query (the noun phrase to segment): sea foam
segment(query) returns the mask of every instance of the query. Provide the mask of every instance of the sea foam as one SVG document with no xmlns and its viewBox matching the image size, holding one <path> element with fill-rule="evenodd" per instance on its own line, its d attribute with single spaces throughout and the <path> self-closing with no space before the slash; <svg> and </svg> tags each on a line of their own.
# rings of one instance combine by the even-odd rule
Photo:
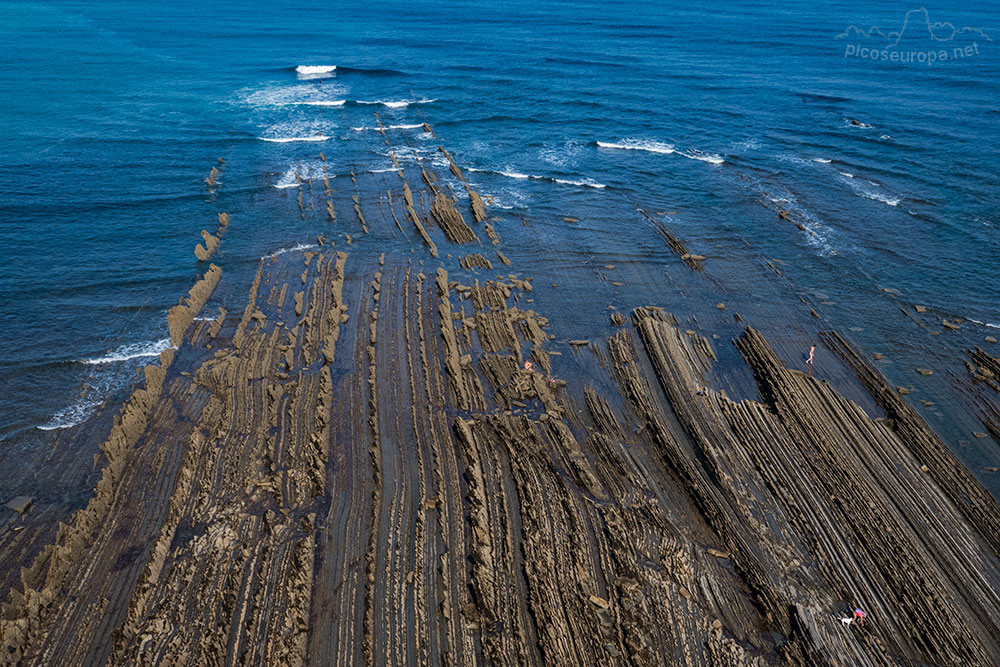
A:
<svg viewBox="0 0 1000 667">
<path fill-rule="evenodd" d="M 304 142 L 320 142 L 329 140 L 331 137 L 321 134 L 316 134 L 316 135 L 281 137 L 258 137 L 260 140 L 268 142 L 277 143 Z"/>
<path fill-rule="evenodd" d="M 335 65 L 300 65 L 295 68 L 296 72 L 300 74 L 322 74 L 334 72 L 337 68 Z"/>
<path fill-rule="evenodd" d="M 600 148 L 642 151 L 665 155 L 676 154 L 687 158 L 705 162 L 716 165 L 721 164 L 725 161 L 721 156 L 711 153 L 705 153 L 696 149 L 679 150 L 672 144 L 651 140 L 630 138 L 621 140 L 617 142 L 609 142 L 597 141 L 596 145 Z"/>
<path fill-rule="evenodd" d="M 388 100 L 376 100 L 372 101 L 362 100 L 357 100 L 355 104 L 364 105 L 381 105 L 386 107 L 395 109 L 408 107 L 412 104 L 429 104 L 437 101 L 436 99 L 426 98 L 421 99 L 399 100 L 392 101 Z"/>
<path fill-rule="evenodd" d="M 103 356 L 79 360 L 84 364 L 97 365 L 119 362 L 146 357 L 155 357 L 165 350 L 171 347 L 169 337 L 155 341 L 150 341 L 124 345 Z"/>
<path fill-rule="evenodd" d="M 293 246 L 279 249 L 269 254 L 263 256 L 262 259 L 271 259 L 286 253 L 303 251 L 317 249 L 319 246 L 315 244 L 310 244 L 300 243 Z"/>
<path fill-rule="evenodd" d="M 49 421 L 44 424 L 36 426 L 39 430 L 48 431 L 72 427 L 81 423 L 87 419 L 100 404 L 99 400 L 92 398 L 84 398 L 79 401 L 56 413 Z"/>
<path fill-rule="evenodd" d="M 369 126 L 365 126 L 351 127 L 352 131 L 358 132 L 369 131 L 379 131 L 380 129 L 389 130 L 403 130 L 423 128 L 422 122 L 417 124 L 400 124 L 383 126 L 382 128 Z"/>
<path fill-rule="evenodd" d="M 49 421 L 36 427 L 40 430 L 49 431 L 67 428 L 78 425 L 90 417 L 101 404 L 103 399 L 131 378 L 134 365 L 129 363 L 139 359 L 158 357 L 161 352 L 171 347 L 169 338 L 123 345 L 102 356 L 77 360 L 77 363 L 95 367 L 94 373 L 86 382 L 86 389 L 76 402 L 55 413 Z"/>
<path fill-rule="evenodd" d="M 288 167 L 275 184 L 274 187 L 280 189 L 299 187 L 300 183 L 296 176 L 300 177 L 302 181 L 306 181 L 316 179 L 321 179 L 325 177 L 332 179 L 336 176 L 327 172 L 324 162 L 318 161 L 298 163 L 292 164 Z"/>
<path fill-rule="evenodd" d="M 677 151 L 672 144 L 649 140 L 634 139 L 624 139 L 618 142 L 608 142 L 596 141 L 598 147 L 604 148 L 626 150 L 636 150 L 662 154 L 671 154 Z"/>
<path fill-rule="evenodd" d="M 585 178 L 576 180 L 572 179 L 567 179 L 502 170 L 498 170 L 484 169 L 472 167 L 464 167 L 465 170 L 471 172 L 488 173 L 498 175 L 517 180 L 532 180 L 549 182 L 580 187 L 588 187 L 598 189 L 603 189 L 607 187 L 606 185 L 590 178 Z"/>
<path fill-rule="evenodd" d="M 844 177 L 844 182 L 848 184 L 854 192 L 858 196 L 880 202 L 890 206 L 897 207 L 901 200 L 901 197 L 891 195 L 885 192 L 879 184 L 872 181 L 860 181 L 851 174 L 844 172 L 839 173 Z"/>
</svg>

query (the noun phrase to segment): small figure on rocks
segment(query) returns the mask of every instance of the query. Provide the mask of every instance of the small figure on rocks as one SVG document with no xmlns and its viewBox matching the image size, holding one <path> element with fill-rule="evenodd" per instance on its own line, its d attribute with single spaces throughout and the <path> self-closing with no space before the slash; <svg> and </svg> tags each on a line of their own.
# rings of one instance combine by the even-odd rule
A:
<svg viewBox="0 0 1000 667">
<path fill-rule="evenodd" d="M 814 363 L 815 345 L 811 345 L 809 351 L 808 356 L 805 363 L 809 366 L 810 375 L 811 374 L 813 365 Z"/>
<path fill-rule="evenodd" d="M 524 364 L 524 369 L 529 372 L 533 370 L 532 363 L 529 361 L 525 361 Z"/>
<path fill-rule="evenodd" d="M 856 608 L 854 611 L 852 620 L 857 622 L 859 626 L 864 627 L 864 623 L 866 612 L 859 608 Z"/>
</svg>

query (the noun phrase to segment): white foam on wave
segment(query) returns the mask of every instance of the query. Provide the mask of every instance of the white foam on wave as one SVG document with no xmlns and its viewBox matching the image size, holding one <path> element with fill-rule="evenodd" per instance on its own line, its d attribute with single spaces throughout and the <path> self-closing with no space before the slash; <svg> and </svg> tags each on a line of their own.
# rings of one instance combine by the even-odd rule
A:
<svg viewBox="0 0 1000 667">
<path fill-rule="evenodd" d="M 720 156 L 716 154 L 709 154 L 693 149 L 689 150 L 676 152 L 678 154 L 691 159 L 702 161 L 712 164 L 717 165 L 724 163 L 725 160 Z"/>
<path fill-rule="evenodd" d="M 746 140 L 734 142 L 731 144 L 734 151 L 739 151 L 746 152 L 756 150 L 761 147 L 760 141 L 756 138 L 750 138 Z"/>
<path fill-rule="evenodd" d="M 40 430 L 49 431 L 73 427 L 87 420 L 101 404 L 103 400 L 131 378 L 134 365 L 129 363 L 139 359 L 157 357 L 162 351 L 171 347 L 169 338 L 123 345 L 103 356 L 78 360 L 78 363 L 96 368 L 93 374 L 86 380 L 85 387 L 77 401 L 55 413 L 49 421 L 36 427 Z"/>
<path fill-rule="evenodd" d="M 251 106 L 261 108 L 299 106 L 303 105 L 322 106 L 341 106 L 346 103 L 345 97 L 349 89 L 342 85 L 329 83 L 322 85 L 304 82 L 293 85 L 273 85 L 258 89 L 246 89 L 239 93 L 242 102 Z"/>
<path fill-rule="evenodd" d="M 316 74 L 331 73 L 338 68 L 334 65 L 300 65 L 295 68 L 296 72 L 300 74 Z"/>
<path fill-rule="evenodd" d="M 607 142 L 597 141 L 597 146 L 603 148 L 625 150 L 636 150 L 650 152 L 660 154 L 671 154 L 676 152 L 674 145 L 666 143 L 651 140 L 635 139 L 624 139 L 618 142 Z"/>
<path fill-rule="evenodd" d="M 547 144 L 538 149 L 538 155 L 539 159 L 550 165 L 566 170 L 573 170 L 578 163 L 583 149 L 583 144 L 575 141 L 569 141 L 564 143 L 554 144 Z"/>
<path fill-rule="evenodd" d="M 294 163 L 290 165 L 275 184 L 275 188 L 282 189 L 299 187 L 300 183 L 296 176 L 298 176 L 303 181 L 315 179 L 332 178 L 336 176 L 327 172 L 325 163 L 320 161 L 310 161 L 312 162 Z"/>
<path fill-rule="evenodd" d="M 866 191 L 861 194 L 870 199 L 881 202 L 894 207 L 898 206 L 901 200 L 900 198 L 895 198 L 876 192 L 870 192 Z"/>
<path fill-rule="evenodd" d="M 156 357 L 165 350 L 171 347 L 169 337 L 155 341 L 149 341 L 125 345 L 103 356 L 80 360 L 81 363 L 96 365 L 112 363 L 147 357 Z"/>
<path fill-rule="evenodd" d="M 481 169 L 472 167 L 462 167 L 467 171 L 471 172 L 488 173 L 494 174 L 517 180 L 532 180 L 553 182 L 565 185 L 571 185 L 581 187 L 589 187 L 597 189 L 603 189 L 607 187 L 606 185 L 590 178 L 585 178 L 578 180 L 566 179 L 502 170 Z"/>
<path fill-rule="evenodd" d="M 794 223 L 799 226 L 804 235 L 804 242 L 815 249 L 821 257 L 834 257 L 841 254 L 842 250 L 856 250 L 856 246 L 847 239 L 843 238 L 837 231 L 826 224 L 818 217 L 800 205 L 795 194 L 786 190 L 776 192 L 772 190 L 773 185 L 766 185 L 755 179 L 751 179 L 752 187 L 765 199 L 780 211 L 788 211 L 793 217 Z"/>
<path fill-rule="evenodd" d="M 352 131 L 358 132 L 369 131 L 379 131 L 380 129 L 389 130 L 405 130 L 423 128 L 423 123 L 418 123 L 416 124 L 406 124 L 388 125 L 381 128 L 377 127 L 365 126 L 351 127 Z"/>
<path fill-rule="evenodd" d="M 436 102 L 436 99 L 426 98 L 421 99 L 399 100 L 377 100 L 371 101 L 361 100 L 357 100 L 356 104 L 369 105 L 381 105 L 390 108 L 398 109 L 399 108 L 405 108 L 413 104 L 426 104 Z"/>
<path fill-rule="evenodd" d="M 823 158 L 813 158 L 813 161 L 818 163 L 825 164 L 829 164 L 833 161 L 832 160 Z"/>
<path fill-rule="evenodd" d="M 270 259 L 286 253 L 310 250 L 318 248 L 319 246 L 315 244 L 309 244 L 301 243 L 290 247 L 280 249 L 262 257 L 262 259 Z"/>
<path fill-rule="evenodd" d="M 49 431 L 72 427 L 81 423 L 87 419 L 100 404 L 99 400 L 91 398 L 84 398 L 79 401 L 56 413 L 49 422 L 37 426 L 38 430 Z"/>
<path fill-rule="evenodd" d="M 870 129 L 874 126 L 865 122 L 858 121 L 855 119 L 848 118 L 844 118 L 845 124 L 851 127 L 856 127 L 862 129 Z"/>
<path fill-rule="evenodd" d="M 573 180 L 554 178 L 553 181 L 560 184 L 582 187 L 587 187 L 599 189 L 603 189 L 608 187 L 604 184 L 596 181 L 592 179 L 586 178 L 579 180 Z"/>
<path fill-rule="evenodd" d="M 716 154 L 703 152 L 696 149 L 679 150 L 672 144 L 652 140 L 628 138 L 615 142 L 609 142 L 597 141 L 596 143 L 599 148 L 626 150 L 636 150 L 666 155 L 675 154 L 688 158 L 705 162 L 716 165 L 724 163 L 725 159 Z"/>
<path fill-rule="evenodd" d="M 543 177 L 530 175 L 518 172 L 499 170 L 484 169 L 473 167 L 463 167 L 464 170 L 469 172 L 486 173 L 495 174 L 518 180 L 535 179 L 542 179 Z"/>
<path fill-rule="evenodd" d="M 881 185 L 872 181 L 859 181 L 851 174 L 844 172 L 840 172 L 841 176 L 845 177 L 844 182 L 848 184 L 854 192 L 859 196 L 886 204 L 895 207 L 900 203 L 901 197 L 890 195 L 883 190 Z"/>
<path fill-rule="evenodd" d="M 450 165 L 449 161 L 436 149 L 423 148 L 400 144 L 402 145 L 390 146 L 386 151 L 373 151 L 377 154 L 389 158 L 390 154 L 395 155 L 397 163 L 410 163 L 422 161 L 428 162 L 432 165 L 438 167 L 448 168 Z M 427 133 L 416 134 L 418 138 Z"/>
<path fill-rule="evenodd" d="M 508 210 L 527 208 L 531 198 L 523 190 L 513 187 L 505 187 L 500 189 L 500 194 L 484 190 L 480 190 L 480 194 L 486 202 L 488 206 Z"/>
<path fill-rule="evenodd" d="M 982 326 L 995 329 L 1000 329 L 1000 324 L 985 322 L 970 318 L 967 318 L 969 321 Z"/>
<path fill-rule="evenodd" d="M 330 140 L 329 136 L 321 134 L 317 134 L 315 135 L 296 136 L 284 137 L 258 137 L 261 141 L 276 143 L 307 142 L 320 142 Z"/>
</svg>

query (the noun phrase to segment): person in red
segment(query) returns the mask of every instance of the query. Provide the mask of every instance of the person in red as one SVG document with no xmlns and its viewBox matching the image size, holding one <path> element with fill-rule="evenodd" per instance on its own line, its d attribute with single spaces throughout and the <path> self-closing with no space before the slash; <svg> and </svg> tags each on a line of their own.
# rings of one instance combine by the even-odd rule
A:
<svg viewBox="0 0 1000 667">
<path fill-rule="evenodd" d="M 855 608 L 853 615 L 853 621 L 857 622 L 863 628 L 866 614 L 861 608 Z"/>
</svg>

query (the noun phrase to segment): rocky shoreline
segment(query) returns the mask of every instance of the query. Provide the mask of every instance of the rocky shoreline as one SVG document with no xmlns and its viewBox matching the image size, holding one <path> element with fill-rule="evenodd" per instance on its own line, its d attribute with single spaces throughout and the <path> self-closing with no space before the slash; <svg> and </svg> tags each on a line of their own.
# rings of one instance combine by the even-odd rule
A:
<svg viewBox="0 0 1000 667">
<path fill-rule="evenodd" d="M 34 554 L 8 593 L 0 615 L 1 664 L 546 664 L 851 665 L 1000 663 L 1000 506 L 871 362 L 836 331 L 823 332 L 822 345 L 840 377 L 853 377 L 864 403 L 787 364 L 754 322 L 712 306 L 743 328 L 730 342 L 678 311 L 670 296 L 628 311 L 604 310 L 611 331 L 565 341 L 551 333 L 556 315 L 535 306 L 538 293 L 561 289 L 532 279 L 535 267 L 512 252 L 531 231 L 492 225 L 488 207 L 443 146 L 450 172 L 466 190 L 461 200 L 429 163 L 401 164 L 376 199 L 324 190 L 319 207 L 298 197 L 298 209 L 327 213 L 332 231 L 310 249 L 263 258 L 251 284 L 227 287 L 245 293 L 242 315 L 195 320 L 225 277 L 213 263 L 169 315 L 171 344 L 122 408 L 100 452 L 100 478 L 88 505 L 47 532 L 4 533 L 0 554 Z M 969 352 L 966 400 L 996 439 L 999 361 L 981 347 Z M 692 254 L 672 231 L 643 211 L 667 252 L 709 291 L 711 258 Z M 209 260 L 238 220 L 220 212 L 218 233 L 203 231 L 197 259 Z M 720 369 L 750 377 L 757 399 L 733 399 L 718 382 Z M 385 253 L 372 238 L 382 233 L 407 240 L 412 253 Z M 840 622 L 858 606 L 869 612 L 864 627 Z"/>
</svg>

